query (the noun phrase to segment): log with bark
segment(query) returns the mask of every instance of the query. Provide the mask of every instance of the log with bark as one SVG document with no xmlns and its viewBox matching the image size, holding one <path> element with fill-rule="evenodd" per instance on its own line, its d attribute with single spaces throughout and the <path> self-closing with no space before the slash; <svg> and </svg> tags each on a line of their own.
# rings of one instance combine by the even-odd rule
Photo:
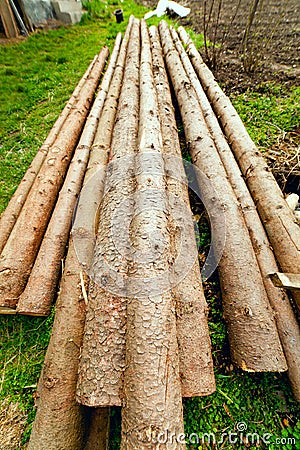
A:
<svg viewBox="0 0 300 450">
<path fill-rule="evenodd" d="M 109 65 L 104 76 L 98 93 L 88 117 L 70 165 L 63 185 L 60 191 L 59 196 L 29 278 L 25 289 L 19 298 L 17 309 L 17 313 L 22 314 L 44 316 L 50 313 L 52 303 L 54 298 L 59 276 L 61 263 L 65 253 L 65 249 L 68 239 L 72 223 L 72 218 L 77 199 L 80 192 L 88 161 L 91 148 L 95 135 L 99 120 L 114 71 L 121 43 L 121 34 L 119 34 L 116 39 L 115 45 L 112 53 Z"/>
<path fill-rule="evenodd" d="M 82 88 L 77 104 L 76 109 L 72 110 L 65 121 L 55 142 L 48 151 L 47 156 L 37 176 L 34 187 L 29 193 L 15 225 L 7 241 L 0 258 L 0 307 L 15 308 L 19 297 L 24 289 L 42 240 L 60 188 L 63 182 L 69 164 L 87 115 L 106 60 L 107 51 L 104 47 L 93 67 L 92 72 Z"/>
<path fill-rule="evenodd" d="M 72 239 L 69 242 L 69 248 L 66 260 L 60 291 L 56 305 L 53 328 L 37 390 L 37 411 L 28 447 L 29 450 L 55 450 L 60 449 L 77 450 L 84 447 L 92 438 L 95 426 L 106 430 L 108 421 L 108 409 L 97 410 L 96 417 L 89 417 L 95 414 L 76 402 L 75 396 L 80 350 L 82 344 L 86 306 L 85 292 L 88 285 L 87 278 L 80 265 Z M 103 446 L 95 447 L 101 450 L 107 450 L 102 438 Z"/>
<path fill-rule="evenodd" d="M 159 27 L 165 59 L 179 105 L 186 137 L 193 162 L 206 176 L 209 182 L 204 183 L 203 176 L 199 181 L 202 196 L 206 207 L 211 211 L 210 218 L 214 216 L 218 221 L 222 215 L 226 220 L 226 238 L 224 244 L 223 253 L 218 267 L 222 291 L 223 310 L 227 326 L 231 353 L 233 361 L 241 368 L 248 371 L 283 371 L 287 369 L 286 362 L 279 339 L 273 313 L 270 307 L 248 231 L 245 225 L 238 203 L 212 139 L 209 133 L 195 92 L 182 66 L 179 55 L 173 46 L 173 42 L 166 22 L 162 21 Z M 216 191 L 221 202 L 216 206 Z"/>
<path fill-rule="evenodd" d="M 136 174 L 135 213 L 130 230 L 132 243 L 127 291 L 126 358 L 124 374 L 124 386 L 122 408 L 122 434 L 121 449 L 133 450 L 138 448 L 149 449 L 157 448 L 166 449 L 185 449 L 185 443 L 169 439 L 169 435 L 177 436 L 183 433 L 183 422 L 178 352 L 176 330 L 175 302 L 171 292 L 169 263 L 171 256 L 168 222 L 169 206 L 166 191 L 162 138 L 156 92 L 153 77 L 149 34 L 145 21 L 141 21 L 140 97 L 139 145 L 136 160 Z M 157 444 L 160 434 L 168 433 L 167 443 Z"/>
<path fill-rule="evenodd" d="M 104 192 L 100 207 L 98 232 L 93 262 L 90 272 L 89 299 L 81 358 L 77 391 L 78 401 L 89 406 L 100 406 L 121 405 L 122 376 L 124 368 L 125 360 L 126 294 L 124 288 L 124 282 L 127 276 L 127 255 L 130 244 L 127 231 L 131 221 L 132 211 L 133 194 L 135 187 L 133 161 L 137 144 L 138 115 L 139 109 L 139 92 L 138 88 L 139 72 L 139 22 L 134 18 L 127 51 L 122 87 L 119 98 L 117 113 L 113 129 L 110 157 L 111 161 L 107 169 Z"/>
<path fill-rule="evenodd" d="M 203 61 L 200 55 L 184 29 L 180 26 L 179 31 L 182 41 L 187 46 L 187 50 L 196 72 L 219 120 L 222 125 L 225 134 L 246 181 L 277 259 L 282 271 L 289 273 L 297 273 L 300 263 L 300 229 L 292 212 L 289 208 L 277 183 L 262 155 L 250 137 L 240 117 L 229 99 L 220 88 L 212 73 Z M 291 292 L 299 311 L 300 309 L 300 292 Z"/>
<path fill-rule="evenodd" d="M 211 394 L 215 389 L 215 384 L 210 340 L 207 319 L 207 305 L 204 295 L 198 258 L 198 251 L 195 238 L 193 220 L 189 202 L 188 183 L 183 165 L 173 105 L 157 29 L 156 27 L 150 27 L 149 31 L 151 40 L 154 79 L 157 93 L 163 143 L 163 153 L 167 178 L 167 188 L 172 220 L 169 220 L 169 227 L 173 228 L 171 232 L 171 246 L 173 262 L 172 267 L 173 277 L 173 293 L 176 303 L 176 323 L 179 352 L 179 365 L 181 382 L 182 396 L 187 397 Z"/>
<path fill-rule="evenodd" d="M 23 206 L 30 190 L 43 163 L 45 159 L 49 149 L 55 141 L 63 124 L 68 116 L 72 108 L 76 107 L 76 103 L 81 90 L 86 81 L 90 75 L 92 69 L 97 59 L 96 55 L 94 59 L 91 63 L 76 87 L 74 91 L 66 105 L 50 131 L 46 139 L 38 151 L 11 199 L 8 204 L 0 219 L 0 253 L 1 253 L 12 230 Z"/>
<path fill-rule="evenodd" d="M 270 304 L 275 312 L 275 318 L 281 342 L 287 362 L 288 368 L 288 374 L 293 390 L 295 397 L 300 401 L 300 330 L 298 324 L 288 297 L 282 289 L 275 288 L 268 275 L 279 270 L 269 242 L 257 211 L 253 200 L 244 180 L 239 167 L 237 163 L 215 115 L 185 50 L 179 39 L 177 32 L 171 27 L 171 33 L 184 67 L 197 94 L 198 99 L 202 112 L 211 135 L 212 136 L 228 177 L 242 210 L 246 225 L 249 231 L 251 240 L 256 256 Z"/>
<path fill-rule="evenodd" d="M 80 196 L 72 232 L 74 237 L 77 253 L 82 264 L 85 270 L 89 273 L 92 260 L 90 255 L 93 254 L 98 225 L 99 207 L 102 196 L 104 185 L 106 164 L 110 156 L 111 148 L 111 140 L 122 82 L 129 38 L 133 20 L 133 15 L 129 20 L 120 50 L 113 77 L 100 119 L 92 148 L 88 165 L 86 172 L 82 190 Z"/>
<path fill-rule="evenodd" d="M 88 277 L 79 260 L 77 248 L 71 235 L 59 296 L 56 306 L 55 316 L 52 333 L 38 387 L 37 400 L 37 412 L 30 440 L 29 447 L 33 449 L 46 448 L 78 448 L 106 450 L 108 441 L 109 413 L 108 408 L 97 408 L 89 409 L 77 403 L 75 398 L 80 350 L 82 344 L 87 303 Z M 118 36 L 106 74 L 103 79 L 98 97 L 103 98 L 110 94 L 113 82 L 110 77 L 115 74 L 115 56 L 124 52 L 124 41 L 119 53 L 120 36 Z M 106 158 L 104 164 L 107 163 L 108 157 L 106 152 Z M 88 216 L 86 220 L 93 219 Z M 120 63 L 120 55 L 117 62 Z"/>
<path fill-rule="evenodd" d="M 29 450 L 56 449 L 66 448 L 76 450 L 83 447 L 86 418 L 86 412 L 82 406 L 77 404 L 75 400 L 75 394 L 80 348 L 82 339 L 86 306 L 83 293 L 82 284 L 79 274 L 80 268 L 72 240 L 70 240 L 68 253 L 61 285 L 61 290 L 56 303 L 55 317 L 51 337 L 47 350 L 37 392 L 37 411 L 28 447 Z"/>
</svg>

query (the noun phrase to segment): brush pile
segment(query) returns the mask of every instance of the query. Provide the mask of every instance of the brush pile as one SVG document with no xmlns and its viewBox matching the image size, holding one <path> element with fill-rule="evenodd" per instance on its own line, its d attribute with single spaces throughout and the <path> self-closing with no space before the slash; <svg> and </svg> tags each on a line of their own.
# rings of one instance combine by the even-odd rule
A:
<svg viewBox="0 0 300 450">
<path fill-rule="evenodd" d="M 182 397 L 202 396 L 214 393 L 215 383 L 207 316 L 207 306 L 203 290 L 188 190 L 189 185 L 182 160 L 169 81 L 175 94 L 193 164 L 191 175 L 210 219 L 213 250 L 201 273 L 208 277 L 218 265 L 224 311 L 233 363 L 244 370 L 255 372 L 287 370 L 295 396 L 300 401 L 300 333 L 294 310 L 300 303 L 299 292 L 293 290 L 293 300 L 281 289 L 274 286 L 269 275 L 280 271 L 294 273 L 300 265 L 300 230 L 277 184 L 230 102 L 218 85 L 183 28 L 177 32 L 162 20 L 158 29 L 131 17 L 123 41 L 119 35 L 93 105 L 92 100 L 109 52 L 105 49 L 95 58 L 32 164 L 2 217 L 0 224 L 1 247 L 0 274 L 1 312 L 43 316 L 49 313 L 59 285 L 53 329 L 37 391 L 37 412 L 28 449 L 105 449 L 107 444 L 110 405 L 122 406 L 122 449 L 184 448 L 183 433 Z"/>
</svg>

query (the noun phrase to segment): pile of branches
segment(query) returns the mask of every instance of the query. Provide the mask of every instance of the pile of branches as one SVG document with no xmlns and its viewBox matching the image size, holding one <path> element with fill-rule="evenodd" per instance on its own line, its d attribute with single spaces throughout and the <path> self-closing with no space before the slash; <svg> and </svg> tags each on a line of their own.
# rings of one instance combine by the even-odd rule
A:
<svg viewBox="0 0 300 450">
<path fill-rule="evenodd" d="M 235 110 L 216 82 L 183 28 L 177 32 L 162 21 L 157 29 L 131 17 L 123 40 L 119 34 L 92 108 L 88 112 L 109 52 L 104 48 L 93 61 L 24 178 L 1 219 L 0 291 L 2 312 L 37 315 L 48 315 L 59 283 L 61 263 L 64 259 L 53 329 L 37 391 L 37 412 L 28 448 L 33 450 L 48 448 L 88 449 L 107 448 L 109 425 L 109 406 L 122 406 L 122 449 L 153 448 L 186 448 L 182 439 L 159 442 L 160 436 L 183 436 L 182 397 L 210 395 L 215 389 L 211 345 L 208 329 L 206 300 L 204 296 L 188 193 L 188 182 L 182 160 L 170 87 L 171 82 L 176 97 L 193 166 L 192 174 L 210 219 L 213 247 L 211 258 L 201 274 L 207 276 L 218 266 L 224 315 L 226 321 L 232 360 L 236 366 L 251 372 L 275 371 L 288 373 L 295 397 L 300 401 L 300 333 L 294 310 L 300 303 L 299 291 L 293 291 L 293 300 L 283 290 L 274 286 L 269 275 L 280 271 L 294 273 L 300 265 L 300 230 L 271 172 L 251 140 Z"/>
</svg>

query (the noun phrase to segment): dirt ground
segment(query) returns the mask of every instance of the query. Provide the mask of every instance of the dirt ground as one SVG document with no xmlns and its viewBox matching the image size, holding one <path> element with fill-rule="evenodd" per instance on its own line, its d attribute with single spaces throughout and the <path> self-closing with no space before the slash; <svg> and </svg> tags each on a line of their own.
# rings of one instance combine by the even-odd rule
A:
<svg viewBox="0 0 300 450">
<path fill-rule="evenodd" d="M 203 33 L 205 24 L 207 28 L 207 37 L 213 42 L 222 43 L 218 50 L 217 65 L 214 69 L 215 74 L 226 91 L 239 93 L 264 81 L 278 81 L 291 86 L 299 83 L 300 77 L 300 0 L 259 0 L 257 10 L 249 34 L 245 64 L 249 70 L 245 71 L 243 64 L 243 47 L 242 43 L 251 10 L 252 0 L 201 0 L 177 0 L 182 4 L 191 8 L 191 13 L 187 18 L 178 20 L 180 24 L 191 28 L 198 33 Z M 139 0 L 148 6 L 156 6 L 156 1 L 150 0 Z M 209 48 L 209 55 L 212 59 L 213 48 Z M 207 57 L 203 49 L 202 54 L 207 63 Z M 211 17 L 209 17 L 211 5 L 213 7 Z"/>
<path fill-rule="evenodd" d="M 191 7 L 191 12 L 189 16 L 183 19 L 177 19 L 179 24 L 189 27 L 198 33 L 202 33 L 207 26 L 207 39 L 218 44 L 217 50 L 209 46 L 206 54 L 205 47 L 200 51 L 204 60 L 210 65 L 217 79 L 227 94 L 240 94 L 249 89 L 259 90 L 262 82 L 275 82 L 285 85 L 289 88 L 299 85 L 300 77 L 300 0 L 258 0 L 258 6 L 248 35 L 247 46 L 243 48 L 243 40 L 254 0 L 176 0 L 181 4 Z M 265 155 L 269 164 L 281 187 L 286 192 L 300 192 L 300 174 L 299 159 L 300 127 L 284 135 Z M 153 7 L 158 3 L 153 0 L 138 0 L 148 6 Z M 216 65 L 212 67 L 214 52 L 217 56 Z"/>
</svg>

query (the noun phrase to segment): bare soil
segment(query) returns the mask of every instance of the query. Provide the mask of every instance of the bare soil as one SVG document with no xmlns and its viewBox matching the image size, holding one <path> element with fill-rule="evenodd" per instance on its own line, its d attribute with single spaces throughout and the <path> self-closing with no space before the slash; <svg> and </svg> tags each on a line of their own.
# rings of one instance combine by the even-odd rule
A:
<svg viewBox="0 0 300 450">
<path fill-rule="evenodd" d="M 178 19 L 179 24 L 192 28 L 196 33 L 203 33 L 207 25 L 207 38 L 212 42 L 216 42 L 219 46 L 217 50 L 217 65 L 213 67 L 215 75 L 227 93 L 241 93 L 248 88 L 252 88 L 266 81 L 274 81 L 286 84 L 289 87 L 299 83 L 300 75 L 300 0 L 260 0 L 254 18 L 249 34 L 246 56 L 243 57 L 243 40 L 253 0 L 193 0 L 177 0 L 182 4 L 191 8 L 191 14 L 184 19 Z M 209 47 L 207 56 L 204 48 L 201 52 L 205 61 L 209 64 L 208 56 L 212 59 L 214 49 Z M 156 5 L 156 1 L 150 0 L 139 0 L 150 7 Z M 212 6 L 212 14 L 209 13 Z"/>
<path fill-rule="evenodd" d="M 268 82 L 279 84 L 288 89 L 299 84 L 300 78 L 300 0 L 259 0 L 257 9 L 248 35 L 247 46 L 242 45 L 254 0 L 176 0 L 180 3 L 191 8 L 191 12 L 189 16 L 183 19 L 177 18 L 178 24 L 191 28 L 197 33 L 203 34 L 206 27 L 207 40 L 217 45 L 200 49 L 200 53 L 207 64 L 211 67 L 217 80 L 228 95 L 236 95 L 244 92 L 249 89 L 259 91 L 263 83 Z M 300 127 L 278 137 L 278 143 L 265 152 L 265 156 L 283 191 L 288 192 L 296 192 L 300 190 L 300 166 L 299 161 Z M 153 7 L 158 3 L 154 0 L 138 0 L 148 6 Z M 216 61 L 212 61 L 216 55 Z M 282 92 L 284 96 L 284 87 Z"/>
</svg>

